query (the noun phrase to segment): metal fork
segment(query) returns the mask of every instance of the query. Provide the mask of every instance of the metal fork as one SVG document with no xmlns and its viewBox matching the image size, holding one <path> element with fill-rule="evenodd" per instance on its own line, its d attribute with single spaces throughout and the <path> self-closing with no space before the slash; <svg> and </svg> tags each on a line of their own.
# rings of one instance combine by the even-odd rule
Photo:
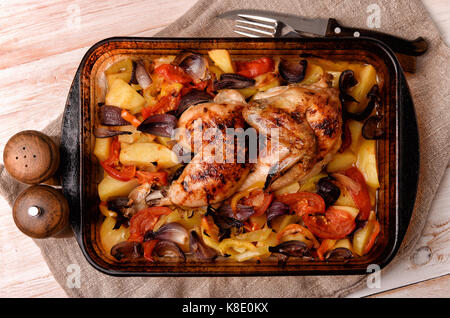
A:
<svg viewBox="0 0 450 318">
<path fill-rule="evenodd" d="M 239 18 L 235 20 L 235 27 L 234 32 L 241 35 L 254 38 L 263 37 L 274 37 L 295 36 L 299 37 L 300 34 L 290 27 L 283 24 L 283 23 L 271 18 L 253 15 L 242 14 L 238 14 Z"/>
<path fill-rule="evenodd" d="M 295 30 L 291 27 L 281 22 L 271 18 L 260 16 L 244 14 L 238 14 L 238 17 L 235 21 L 235 28 L 233 31 L 238 34 L 248 37 L 254 38 L 265 37 L 303 37 L 307 34 L 303 34 Z M 414 73 L 416 72 L 416 57 L 397 53 L 397 57 L 405 72 Z"/>
</svg>

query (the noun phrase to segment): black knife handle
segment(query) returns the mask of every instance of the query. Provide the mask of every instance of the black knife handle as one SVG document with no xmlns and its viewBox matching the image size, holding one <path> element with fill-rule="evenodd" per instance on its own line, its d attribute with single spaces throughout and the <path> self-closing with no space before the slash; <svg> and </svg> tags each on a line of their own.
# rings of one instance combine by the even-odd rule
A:
<svg viewBox="0 0 450 318">
<path fill-rule="evenodd" d="M 371 37 L 381 41 L 388 45 L 394 52 L 412 56 L 419 56 L 423 54 L 427 51 L 428 45 L 424 38 L 420 37 L 416 39 L 411 41 L 384 33 L 365 29 L 348 28 L 341 25 L 334 19 L 329 19 L 328 25 L 327 27 L 326 36 L 352 36 L 357 37 L 362 36 L 367 37 Z"/>
</svg>

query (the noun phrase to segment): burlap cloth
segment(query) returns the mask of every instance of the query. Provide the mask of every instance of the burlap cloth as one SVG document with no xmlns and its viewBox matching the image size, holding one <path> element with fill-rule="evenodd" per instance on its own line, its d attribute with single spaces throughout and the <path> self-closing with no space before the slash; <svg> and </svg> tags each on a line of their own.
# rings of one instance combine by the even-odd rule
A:
<svg viewBox="0 0 450 318">
<path fill-rule="evenodd" d="M 97 271 L 87 263 L 73 236 L 66 238 L 56 238 L 34 241 L 39 246 L 52 274 L 69 296 L 76 297 L 335 297 L 342 297 L 366 286 L 366 276 L 255 277 L 147 278 L 122 278 L 108 276 Z M 382 271 L 388 271 L 392 264 L 410 253 L 421 234 L 432 201 L 449 160 L 450 138 L 450 87 L 448 83 L 450 71 L 450 51 L 440 38 L 439 33 L 420 1 L 402 0 L 397 1 L 379 0 L 377 2 L 381 9 L 381 31 L 412 39 L 420 35 L 429 41 L 429 51 L 418 59 L 418 73 L 407 76 L 414 100 L 420 133 L 420 144 L 421 162 L 419 187 L 415 209 L 406 237 L 399 252 L 393 262 Z M 313 17 L 335 17 L 345 26 L 366 27 L 366 19 L 370 14 L 367 8 L 374 0 L 355 1 L 257 0 L 248 1 L 228 0 L 201 0 L 183 16 L 156 36 L 196 37 L 235 36 L 232 32 L 232 22 L 213 18 L 218 14 L 228 10 L 240 8 L 253 8 L 273 10 Z M 10 204 L 25 186 L 12 180 L 1 165 L 0 192 Z M 69 276 L 67 269 L 70 264 L 80 265 L 81 273 L 81 288 L 69 288 L 66 281 Z M 61 116 L 43 131 L 57 139 L 60 133 Z"/>
</svg>

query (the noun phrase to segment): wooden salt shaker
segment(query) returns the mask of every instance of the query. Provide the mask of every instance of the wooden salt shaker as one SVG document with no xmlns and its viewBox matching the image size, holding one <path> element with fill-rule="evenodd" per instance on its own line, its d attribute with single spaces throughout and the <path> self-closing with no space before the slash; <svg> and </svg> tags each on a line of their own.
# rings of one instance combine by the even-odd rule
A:
<svg viewBox="0 0 450 318">
<path fill-rule="evenodd" d="M 22 131 L 10 138 L 5 147 L 3 156 L 5 167 L 11 176 L 23 183 L 32 184 L 32 186 L 24 190 L 17 198 L 13 207 L 13 218 L 18 228 L 25 234 L 34 238 L 43 238 L 57 235 L 65 228 L 68 223 L 69 209 L 67 201 L 60 190 L 46 185 L 36 185 L 46 181 L 55 174 L 59 166 L 60 161 L 58 148 L 50 138 L 41 132 L 28 130 L 29 131 Z"/>
</svg>

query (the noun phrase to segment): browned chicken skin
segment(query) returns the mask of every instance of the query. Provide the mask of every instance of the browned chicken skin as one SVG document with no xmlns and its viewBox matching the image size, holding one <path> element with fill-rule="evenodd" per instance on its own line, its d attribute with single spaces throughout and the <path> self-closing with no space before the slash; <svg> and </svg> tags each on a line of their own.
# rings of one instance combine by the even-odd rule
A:
<svg viewBox="0 0 450 318">
<path fill-rule="evenodd" d="M 255 101 L 249 104 L 243 111 L 245 120 L 261 133 L 268 134 L 268 127 L 274 128 L 279 127 L 279 144 L 278 152 L 282 154 L 277 162 L 276 156 L 263 163 L 261 159 L 268 159 L 260 157 L 257 165 L 241 188 L 243 189 L 258 181 L 267 181 L 270 172 L 274 173 L 274 165 L 278 165 L 274 180 L 269 189 L 276 190 L 297 181 L 301 181 L 320 172 L 325 165 L 329 162 L 340 147 L 342 130 L 342 112 L 338 89 L 330 88 L 323 81 L 317 84 L 308 86 L 294 85 L 278 88 L 255 96 Z"/>
<path fill-rule="evenodd" d="M 237 154 L 245 153 L 245 149 L 240 149 L 238 144 L 230 148 L 224 146 L 227 141 L 226 134 L 226 127 L 243 128 L 245 123 L 241 113 L 243 105 L 231 103 L 223 104 L 211 103 L 193 106 L 184 112 L 178 123 L 178 128 L 185 128 L 185 132 L 181 135 L 179 143 L 183 144 L 187 149 L 196 153 L 194 157 L 177 180 L 173 182 L 169 190 L 169 200 L 174 204 L 189 207 L 198 207 L 223 201 L 236 192 L 249 173 L 250 164 L 237 158 Z M 201 119 L 203 131 L 208 128 L 216 128 L 222 133 L 223 139 L 216 140 L 217 134 L 200 137 L 202 148 L 198 151 L 194 147 L 194 132 Z"/>
</svg>

